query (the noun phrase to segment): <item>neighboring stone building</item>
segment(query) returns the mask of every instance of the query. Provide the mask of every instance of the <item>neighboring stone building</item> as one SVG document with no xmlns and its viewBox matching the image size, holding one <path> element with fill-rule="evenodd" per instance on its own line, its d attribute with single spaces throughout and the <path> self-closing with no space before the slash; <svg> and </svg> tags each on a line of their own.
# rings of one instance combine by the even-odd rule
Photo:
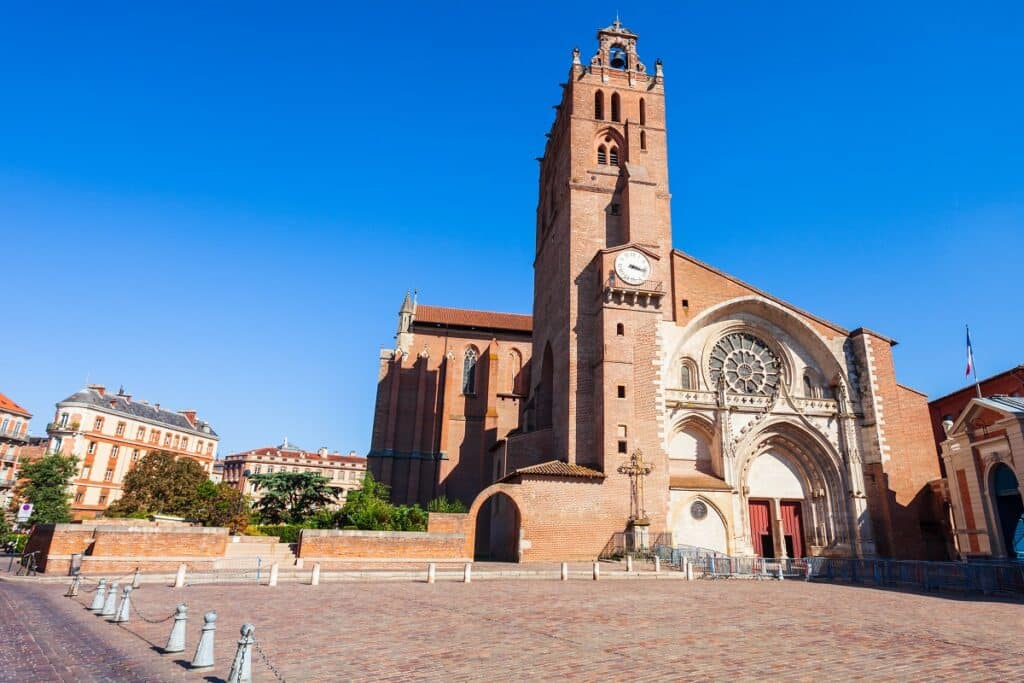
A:
<svg viewBox="0 0 1024 683">
<path fill-rule="evenodd" d="M 11 505 L 13 488 L 17 481 L 18 463 L 22 449 L 29 444 L 28 429 L 32 414 L 0 392 L 0 513 Z"/>
<path fill-rule="evenodd" d="M 254 502 L 262 498 L 262 492 L 250 480 L 252 475 L 279 472 L 315 472 L 328 478 L 330 486 L 338 491 L 337 506 L 343 505 L 350 491 L 361 488 L 368 462 L 353 451 L 345 455 L 322 448 L 315 452 L 309 452 L 289 443 L 287 439 L 277 447 L 265 447 L 229 455 L 224 459 L 223 472 L 223 481 L 232 485 L 251 497 Z"/>
<path fill-rule="evenodd" d="M 890 338 L 862 327 L 851 331 L 787 303 L 672 247 L 664 78 L 660 61 L 650 74 L 637 53 L 637 36 L 617 23 L 597 32 L 598 50 L 586 64 L 576 49 L 539 169 L 533 317 L 403 304 L 396 345 L 381 353 L 370 465 L 399 501 L 421 501 L 443 494 L 471 503 L 477 555 L 508 559 L 549 560 L 595 557 L 616 532 L 628 530 L 738 555 L 828 555 L 942 557 L 945 551 L 930 484 L 940 477 L 929 427 L 926 397 L 896 382 Z"/>
<path fill-rule="evenodd" d="M 106 507 L 121 497 L 121 487 L 124 477 L 138 459 L 151 451 L 165 451 L 196 460 L 207 473 L 211 473 L 219 438 L 208 422 L 198 419 L 196 410 L 169 411 L 156 404 L 135 400 L 122 389 L 116 394 L 109 394 L 103 385 L 93 384 L 57 403 L 54 422 L 47 426 L 52 451 L 79 457 L 79 471 L 72 483 L 73 493 L 72 512 L 74 519 L 90 519 L 102 514 Z"/>
<path fill-rule="evenodd" d="M 958 557 L 1024 557 L 1024 397 L 1024 364 L 934 400 L 929 404 L 936 444 L 939 448 L 945 476 L 945 494 L 952 509 L 953 534 Z"/>
</svg>

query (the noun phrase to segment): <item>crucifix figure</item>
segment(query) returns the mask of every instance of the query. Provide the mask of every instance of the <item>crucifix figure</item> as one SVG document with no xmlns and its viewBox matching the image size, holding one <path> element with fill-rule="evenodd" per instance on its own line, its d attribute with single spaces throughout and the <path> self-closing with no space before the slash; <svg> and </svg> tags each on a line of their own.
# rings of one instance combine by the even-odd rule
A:
<svg viewBox="0 0 1024 683">
<path fill-rule="evenodd" d="M 616 470 L 621 474 L 625 474 L 630 477 L 630 522 L 635 524 L 639 523 L 644 525 L 648 524 L 644 498 L 644 477 L 648 476 L 653 469 L 653 465 L 645 463 L 640 449 L 635 449 L 630 458 L 629 463 L 621 465 Z"/>
</svg>

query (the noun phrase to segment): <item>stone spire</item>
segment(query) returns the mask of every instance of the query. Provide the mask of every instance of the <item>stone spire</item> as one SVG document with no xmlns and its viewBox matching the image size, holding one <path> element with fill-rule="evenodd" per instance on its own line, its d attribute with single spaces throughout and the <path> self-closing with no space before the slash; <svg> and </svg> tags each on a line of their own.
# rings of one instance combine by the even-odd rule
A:
<svg viewBox="0 0 1024 683">
<path fill-rule="evenodd" d="M 398 329 L 396 334 L 397 344 L 397 349 L 402 352 L 407 354 L 410 348 L 413 335 L 412 336 L 411 326 L 415 318 L 415 314 L 417 302 L 417 292 L 413 290 L 412 294 L 407 290 L 399 312 L 399 316 Z"/>
</svg>

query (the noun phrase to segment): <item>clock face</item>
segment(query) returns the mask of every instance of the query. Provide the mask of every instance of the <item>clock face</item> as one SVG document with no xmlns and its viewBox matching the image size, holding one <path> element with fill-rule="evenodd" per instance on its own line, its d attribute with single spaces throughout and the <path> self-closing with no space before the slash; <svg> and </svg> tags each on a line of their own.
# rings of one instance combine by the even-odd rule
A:
<svg viewBox="0 0 1024 683">
<path fill-rule="evenodd" d="M 618 277 L 628 284 L 637 285 L 644 283 L 651 276 L 651 265 L 647 257 L 638 251 L 628 250 L 620 253 L 615 260 L 615 271 Z"/>
</svg>

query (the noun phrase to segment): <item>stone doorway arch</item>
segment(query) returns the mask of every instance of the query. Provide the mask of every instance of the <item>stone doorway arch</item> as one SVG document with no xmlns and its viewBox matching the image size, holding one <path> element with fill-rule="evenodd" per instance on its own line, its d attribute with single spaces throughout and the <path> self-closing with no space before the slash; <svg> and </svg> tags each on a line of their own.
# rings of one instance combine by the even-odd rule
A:
<svg viewBox="0 0 1024 683">
<path fill-rule="evenodd" d="M 501 491 L 496 491 L 485 499 L 476 510 L 473 554 L 474 560 L 487 561 L 520 562 L 522 558 L 521 538 L 522 516 L 518 505 L 512 497 Z"/>
<path fill-rule="evenodd" d="M 1005 556 L 1009 558 L 1024 558 L 1024 502 L 1021 495 L 1017 476 L 1007 464 L 1000 463 L 991 469 L 990 478 L 991 499 L 995 509 L 998 535 L 1002 542 Z"/>
</svg>

